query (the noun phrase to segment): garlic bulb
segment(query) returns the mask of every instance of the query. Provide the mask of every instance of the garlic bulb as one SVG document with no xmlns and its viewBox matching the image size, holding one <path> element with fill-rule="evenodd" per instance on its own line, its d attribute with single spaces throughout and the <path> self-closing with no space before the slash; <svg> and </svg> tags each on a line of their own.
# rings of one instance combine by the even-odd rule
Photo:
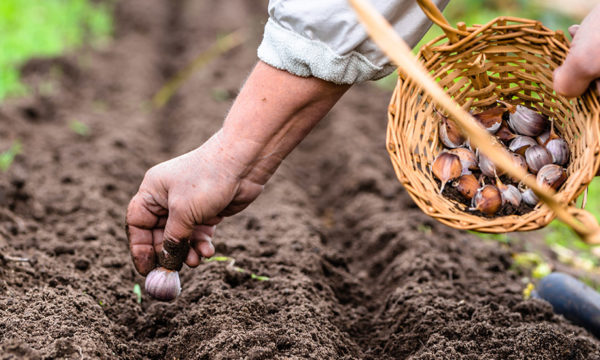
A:
<svg viewBox="0 0 600 360">
<path fill-rule="evenodd" d="M 181 285 L 178 271 L 170 270 L 162 267 L 158 267 L 151 271 L 146 277 L 145 286 L 146 292 L 154 298 L 163 301 L 170 301 L 176 298 L 181 292 Z"/>
<path fill-rule="evenodd" d="M 569 159 L 570 155 L 570 151 L 567 143 L 564 139 L 560 138 L 556 138 L 548 141 L 545 146 L 549 153 L 552 155 L 553 163 L 562 166 L 566 165 Z"/>
<path fill-rule="evenodd" d="M 543 146 L 539 145 L 535 145 L 527 149 L 525 153 L 525 157 L 527 164 L 529 168 L 532 173 L 537 174 L 540 169 L 545 165 L 552 163 L 552 156 Z"/>
<path fill-rule="evenodd" d="M 451 148 L 456 148 L 461 146 L 465 143 L 465 138 L 462 134 L 458 126 L 455 122 L 440 114 L 442 117 L 439 127 L 439 136 L 440 140 L 446 147 Z"/>
<path fill-rule="evenodd" d="M 526 150 L 530 147 L 536 145 L 537 145 L 537 143 L 533 138 L 526 136 L 519 135 L 514 138 L 510 143 L 508 147 L 513 152 L 517 153 L 521 155 L 524 155 Z"/>
<path fill-rule="evenodd" d="M 449 153 L 458 156 L 461 162 L 462 170 L 462 174 L 467 174 L 471 172 L 471 170 L 478 170 L 478 165 L 476 157 L 474 153 L 470 150 L 466 148 L 456 148 L 448 150 Z"/>
<path fill-rule="evenodd" d="M 442 183 L 440 190 L 440 193 L 442 193 L 446 183 L 451 180 L 458 178 L 462 173 L 462 165 L 460 160 L 458 156 L 447 152 L 441 152 L 436 158 L 433 163 L 432 168 L 433 173 Z"/>
<path fill-rule="evenodd" d="M 536 179 L 537 183 L 542 186 L 549 186 L 555 190 L 556 190 L 566 181 L 567 177 L 566 171 L 561 166 L 554 164 L 549 164 L 544 166 L 538 171 Z"/>
<path fill-rule="evenodd" d="M 502 200 L 501 195 L 499 191 L 495 186 L 491 185 L 486 185 L 479 189 L 478 189 L 472 200 L 471 206 L 470 210 L 478 210 L 487 215 L 492 215 L 496 213 L 500 208 L 502 204 Z"/>
</svg>

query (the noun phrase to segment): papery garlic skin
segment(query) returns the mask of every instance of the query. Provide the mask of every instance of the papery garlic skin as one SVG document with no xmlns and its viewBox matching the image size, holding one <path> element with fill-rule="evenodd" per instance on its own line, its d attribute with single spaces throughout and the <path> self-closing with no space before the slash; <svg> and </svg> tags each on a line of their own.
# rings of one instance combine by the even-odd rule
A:
<svg viewBox="0 0 600 360">
<path fill-rule="evenodd" d="M 530 170 L 533 174 L 537 174 L 540 169 L 544 166 L 552 163 L 552 156 L 545 147 L 540 145 L 536 145 L 527 149 L 525 153 L 525 158 L 528 166 Z"/>
<path fill-rule="evenodd" d="M 461 146 L 465 143 L 465 138 L 460 131 L 459 127 L 457 126 L 455 122 L 443 116 L 439 126 L 439 136 L 440 140 L 446 147 L 451 148 L 457 148 Z"/>
<path fill-rule="evenodd" d="M 483 175 L 490 177 L 500 176 L 504 173 L 499 169 L 498 169 L 492 161 L 486 156 L 482 153 L 480 152 L 478 155 L 479 167 Z"/>
<path fill-rule="evenodd" d="M 549 186 L 555 190 L 556 190 L 566 181 L 567 177 L 566 171 L 561 166 L 554 164 L 548 164 L 541 168 L 538 173 L 536 179 L 537 183 L 541 186 Z"/>
<path fill-rule="evenodd" d="M 512 140 L 508 146 L 511 151 L 517 153 L 521 155 L 524 155 L 526 150 L 530 147 L 533 146 L 538 145 L 536 141 L 532 138 L 528 136 L 519 135 Z"/>
<path fill-rule="evenodd" d="M 478 210 L 487 215 L 492 215 L 496 213 L 500 208 L 502 204 L 502 200 L 501 195 L 499 191 L 495 186 L 491 185 L 486 185 L 479 189 L 478 189 L 474 197 L 473 197 L 470 210 Z"/>
<path fill-rule="evenodd" d="M 463 174 L 451 185 L 456 188 L 462 196 L 469 200 L 471 200 L 477 191 L 479 187 L 479 183 L 475 176 L 471 174 Z"/>
<path fill-rule="evenodd" d="M 460 160 L 462 167 L 462 174 L 469 174 L 473 170 L 478 170 L 478 164 L 477 159 L 474 152 L 466 148 L 456 148 L 448 150 L 449 153 L 458 156 Z"/>
<path fill-rule="evenodd" d="M 545 146 L 549 153 L 552 155 L 553 163 L 562 166 L 566 165 L 569 160 L 570 155 L 570 151 L 567 143 L 564 139 L 560 138 L 556 138 L 551 140 L 547 142 Z"/>
<path fill-rule="evenodd" d="M 511 158 L 512 161 L 514 165 L 522 169 L 526 172 L 528 171 L 528 166 L 525 159 L 522 155 L 516 153 L 510 152 Z M 519 179 L 514 177 L 510 176 L 510 179 L 515 182 L 519 182 Z"/>
<path fill-rule="evenodd" d="M 526 189 L 522 194 L 522 201 L 527 204 L 531 206 L 534 206 L 538 204 L 539 200 L 539 199 L 532 189 Z"/>
<path fill-rule="evenodd" d="M 148 294 L 157 300 L 166 301 L 174 300 L 181 292 L 181 285 L 178 271 L 169 270 L 162 267 L 158 267 L 153 270 L 147 275 L 145 283 L 145 289 Z"/>
<path fill-rule="evenodd" d="M 516 111 L 510 113 L 509 118 L 509 125 L 517 134 L 535 137 L 541 134 L 549 127 L 550 123 L 547 117 L 533 110 L 521 105 L 516 105 Z"/>
<path fill-rule="evenodd" d="M 519 190 L 513 185 L 505 185 L 505 188 L 499 188 L 501 195 L 503 205 L 508 203 L 509 204 L 516 208 L 519 207 L 522 200 L 522 196 Z"/>
<path fill-rule="evenodd" d="M 442 152 L 437 156 L 432 165 L 432 171 L 435 177 L 437 177 L 442 183 L 440 190 L 440 193 L 442 193 L 445 186 L 448 181 L 458 178 L 462 173 L 462 165 L 460 159 L 457 155 L 451 154 L 447 152 Z"/>
</svg>

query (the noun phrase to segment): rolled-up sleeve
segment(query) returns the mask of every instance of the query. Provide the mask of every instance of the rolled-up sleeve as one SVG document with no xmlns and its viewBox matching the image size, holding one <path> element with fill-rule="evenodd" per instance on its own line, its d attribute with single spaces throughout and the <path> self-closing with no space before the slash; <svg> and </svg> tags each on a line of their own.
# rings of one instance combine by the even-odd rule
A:
<svg viewBox="0 0 600 360">
<path fill-rule="evenodd" d="M 258 57 L 264 62 L 274 67 L 302 77 L 312 76 L 338 84 L 351 84 L 381 78 L 392 72 L 395 68 L 368 36 L 347 0 L 270 0 L 269 5 L 269 19 L 265 27 L 263 39 L 258 49 Z M 412 47 L 421 39 L 431 24 L 414 0 L 371 0 L 374 6 L 390 22 L 401 37 Z M 435 0 L 436 4 L 443 9 L 450 0 Z"/>
</svg>

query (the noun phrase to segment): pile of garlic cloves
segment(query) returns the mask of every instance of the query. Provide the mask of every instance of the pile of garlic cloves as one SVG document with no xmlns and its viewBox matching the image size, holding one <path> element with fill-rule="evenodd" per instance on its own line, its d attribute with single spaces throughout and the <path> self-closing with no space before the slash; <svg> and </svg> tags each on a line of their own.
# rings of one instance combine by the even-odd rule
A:
<svg viewBox="0 0 600 360">
<path fill-rule="evenodd" d="M 476 149 L 462 133 L 456 123 L 438 112 L 441 117 L 439 125 L 439 138 L 445 148 L 434 160 L 431 168 L 433 174 L 440 182 L 440 193 L 455 200 L 459 200 L 469 206 L 469 211 L 489 216 L 513 214 L 521 215 L 531 210 L 539 201 L 535 193 L 521 182 L 502 173 L 500 169 L 495 167 L 494 162 Z M 494 139 L 509 152 L 515 165 L 529 172 L 529 176 L 535 176 L 538 184 L 557 190 L 567 179 L 566 167 L 571 156 L 568 143 L 554 132 L 554 124 L 543 114 L 522 105 L 514 105 L 499 101 L 500 105 L 480 112 L 471 112 L 474 119 L 490 133 L 494 135 Z M 452 193 L 460 198 L 453 198 Z"/>
</svg>

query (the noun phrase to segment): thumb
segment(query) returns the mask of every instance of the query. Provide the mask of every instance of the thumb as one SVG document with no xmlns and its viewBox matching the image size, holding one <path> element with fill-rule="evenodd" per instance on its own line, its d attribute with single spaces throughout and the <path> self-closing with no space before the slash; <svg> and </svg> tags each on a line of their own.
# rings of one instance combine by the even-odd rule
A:
<svg viewBox="0 0 600 360">
<path fill-rule="evenodd" d="M 168 218 L 165 226 L 163 238 L 163 249 L 158 255 L 159 264 L 164 267 L 171 270 L 180 270 L 189 250 L 189 239 L 193 231 L 194 223 L 192 219 L 182 210 L 170 208 Z"/>
<path fill-rule="evenodd" d="M 587 89 L 591 81 L 594 79 L 589 72 L 581 66 L 581 61 L 578 61 L 579 54 L 569 53 L 563 64 L 555 70 L 553 75 L 554 81 L 554 90 L 560 94 L 569 97 L 574 97 L 583 94 Z"/>
</svg>

